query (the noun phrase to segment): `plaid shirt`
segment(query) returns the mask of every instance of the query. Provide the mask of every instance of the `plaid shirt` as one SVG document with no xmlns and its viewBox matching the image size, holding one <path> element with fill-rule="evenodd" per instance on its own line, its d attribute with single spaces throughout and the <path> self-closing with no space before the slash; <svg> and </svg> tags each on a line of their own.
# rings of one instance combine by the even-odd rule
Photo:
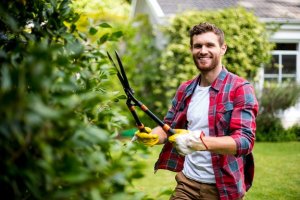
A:
<svg viewBox="0 0 300 200">
<path fill-rule="evenodd" d="M 236 155 L 224 155 L 212 153 L 212 163 L 216 181 L 216 185 L 218 189 L 221 200 L 229 200 L 240 198 L 244 195 L 247 190 L 251 187 L 254 174 L 254 163 L 252 151 L 254 145 L 256 125 L 255 119 L 258 111 L 258 106 L 253 87 L 245 80 L 229 72 L 224 67 L 217 78 L 212 84 L 209 91 L 210 98 L 208 118 L 209 124 L 209 135 L 217 137 L 222 136 L 230 136 L 235 140 L 237 147 L 237 151 Z M 193 93 L 199 81 L 200 75 L 196 78 L 184 83 L 179 87 L 173 100 L 172 105 L 164 119 L 165 123 L 169 124 L 172 128 L 187 129 L 187 109 Z M 164 146 L 155 165 L 155 170 L 160 169 L 166 169 L 177 172 L 183 170 L 184 157 L 179 155 L 173 147 L 171 143 L 167 142 Z"/>
</svg>

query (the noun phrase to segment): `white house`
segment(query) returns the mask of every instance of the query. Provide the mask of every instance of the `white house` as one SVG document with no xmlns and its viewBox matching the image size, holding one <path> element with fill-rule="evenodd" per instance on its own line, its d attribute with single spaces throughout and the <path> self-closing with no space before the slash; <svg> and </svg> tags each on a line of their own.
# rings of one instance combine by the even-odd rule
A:
<svg viewBox="0 0 300 200">
<path fill-rule="evenodd" d="M 265 81 L 273 81 L 281 83 L 288 79 L 296 82 L 300 84 L 300 0 L 277 0 L 275 1 L 267 0 L 188 0 L 132 0 L 132 17 L 140 13 L 148 14 L 150 20 L 154 28 L 156 28 L 161 25 L 166 25 L 169 23 L 169 19 L 176 14 L 188 10 L 213 10 L 239 6 L 243 7 L 254 12 L 255 15 L 263 22 L 273 22 L 281 24 L 280 29 L 271 36 L 270 40 L 276 43 L 276 49 L 272 52 L 273 58 L 273 63 L 277 64 L 280 68 L 270 68 L 266 69 L 262 68 L 260 74 L 262 86 Z M 295 123 L 300 123 L 300 102 L 295 106 L 282 113 L 282 120 L 285 127 L 287 127 Z M 163 40 L 163 36 L 157 31 L 159 39 L 158 45 L 164 45 Z"/>
</svg>

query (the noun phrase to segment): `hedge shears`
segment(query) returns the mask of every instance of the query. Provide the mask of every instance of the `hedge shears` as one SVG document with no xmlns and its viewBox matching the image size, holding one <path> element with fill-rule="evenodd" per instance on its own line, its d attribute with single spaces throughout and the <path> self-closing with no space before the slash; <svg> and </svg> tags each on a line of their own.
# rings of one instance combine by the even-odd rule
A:
<svg viewBox="0 0 300 200">
<path fill-rule="evenodd" d="M 136 106 L 140 107 L 142 111 L 143 111 L 153 120 L 160 126 L 161 126 L 164 131 L 172 135 L 176 133 L 175 132 L 170 126 L 166 124 L 161 120 L 154 114 L 141 102 L 134 97 L 134 92 L 130 86 L 127 77 L 121 60 L 117 52 L 115 50 L 115 54 L 120 70 L 118 68 L 109 53 L 107 52 L 108 57 L 110 61 L 115 68 L 116 69 L 118 78 L 120 81 L 126 94 L 127 98 L 126 104 L 130 111 L 133 117 L 140 132 L 147 132 L 144 125 L 139 118 L 135 110 L 135 106 Z"/>
</svg>

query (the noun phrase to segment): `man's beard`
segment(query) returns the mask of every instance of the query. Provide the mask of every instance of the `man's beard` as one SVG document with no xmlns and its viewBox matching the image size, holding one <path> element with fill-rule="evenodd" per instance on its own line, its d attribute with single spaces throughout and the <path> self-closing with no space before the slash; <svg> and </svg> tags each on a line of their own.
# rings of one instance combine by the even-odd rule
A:
<svg viewBox="0 0 300 200">
<path fill-rule="evenodd" d="M 219 65 L 219 61 L 217 57 L 213 56 L 210 61 L 211 62 L 210 65 L 206 66 L 201 65 L 200 60 L 199 62 L 198 56 L 193 56 L 193 59 L 195 64 L 199 71 L 200 70 L 202 72 L 206 72 L 210 71 L 214 69 Z"/>
</svg>

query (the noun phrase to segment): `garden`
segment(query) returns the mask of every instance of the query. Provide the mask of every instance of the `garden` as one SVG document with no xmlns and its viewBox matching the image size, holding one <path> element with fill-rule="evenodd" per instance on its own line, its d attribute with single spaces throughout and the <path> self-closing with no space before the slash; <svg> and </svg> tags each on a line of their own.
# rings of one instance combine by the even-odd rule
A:
<svg viewBox="0 0 300 200">
<path fill-rule="evenodd" d="M 189 53 L 189 44 L 187 30 L 200 21 L 209 21 L 219 25 L 228 35 L 228 50 L 224 62 L 229 70 L 252 81 L 255 85 L 257 71 L 262 63 L 270 62 L 269 52 L 275 46 L 268 41 L 269 33 L 266 29 L 266 24 L 261 23 L 254 15 L 241 8 L 222 10 L 214 13 L 208 12 L 191 12 L 183 13 L 175 17 L 169 26 L 161 27 L 162 32 L 169 41 L 163 49 L 157 48 L 155 38 L 156 34 L 147 16 L 141 15 L 134 18 L 129 18 L 130 1 L 118 0 L 114 1 L 80 0 L 20 0 L 18 1 L 1 1 L 0 6 L 0 177 L 0 193 L 2 199 L 60 199 L 127 200 L 167 199 L 174 187 L 174 173 L 160 170 L 153 176 L 153 165 L 160 150 L 160 146 L 147 148 L 137 143 L 130 142 L 135 123 L 125 104 L 126 98 L 114 68 L 108 60 L 106 52 L 118 51 L 124 64 L 128 78 L 137 97 L 162 119 L 170 104 L 171 99 L 180 83 L 195 76 L 196 71 Z M 299 191 L 300 135 L 300 127 L 297 125 L 284 129 L 277 114 L 295 104 L 299 98 L 300 92 L 299 86 L 291 83 L 280 85 L 266 84 L 262 91 L 256 91 L 261 108 L 257 122 L 257 140 L 254 150 L 256 165 L 254 185 L 247 194 L 246 199 L 298 199 L 300 195 Z M 137 110 L 138 114 L 145 125 L 151 127 L 156 125 L 144 112 Z M 130 129 L 129 137 L 121 134 Z"/>
</svg>

